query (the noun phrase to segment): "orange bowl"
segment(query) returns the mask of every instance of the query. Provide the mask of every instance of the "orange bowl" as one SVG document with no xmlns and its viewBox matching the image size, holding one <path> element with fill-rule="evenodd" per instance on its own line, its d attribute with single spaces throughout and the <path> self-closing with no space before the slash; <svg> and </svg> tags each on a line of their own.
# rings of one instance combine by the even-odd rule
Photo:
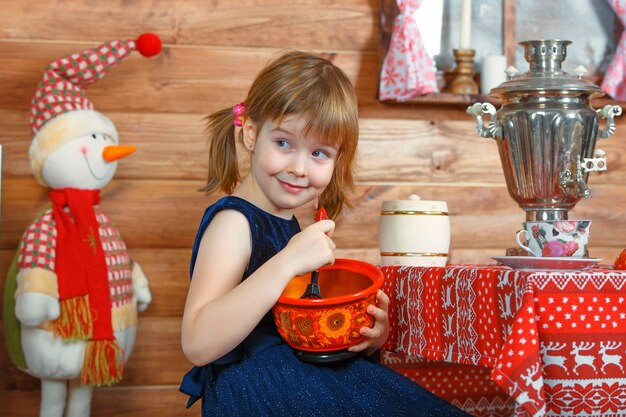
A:
<svg viewBox="0 0 626 417">
<path fill-rule="evenodd" d="M 320 269 L 318 281 L 323 298 L 319 299 L 314 298 L 300 299 L 310 281 L 310 273 L 293 278 L 282 293 L 272 311 L 279 334 L 290 346 L 298 350 L 310 352 L 330 352 L 342 350 L 359 343 L 365 338 L 358 332 L 362 326 L 372 327 L 375 318 L 366 312 L 368 305 L 375 304 L 375 296 L 383 281 L 383 274 L 377 267 L 362 261 L 346 259 L 336 259 L 334 264 Z"/>
</svg>

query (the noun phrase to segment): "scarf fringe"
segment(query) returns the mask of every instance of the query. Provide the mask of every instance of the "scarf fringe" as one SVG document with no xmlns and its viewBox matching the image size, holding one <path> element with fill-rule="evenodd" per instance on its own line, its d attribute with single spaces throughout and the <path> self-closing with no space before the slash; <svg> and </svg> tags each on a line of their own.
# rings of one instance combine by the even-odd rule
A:
<svg viewBox="0 0 626 417">
<path fill-rule="evenodd" d="M 84 385 L 91 385 L 96 387 L 103 386 L 110 386 L 120 381 L 122 378 L 124 364 L 123 361 L 123 351 L 115 340 L 97 340 L 88 342 L 85 351 L 84 362 L 82 370 L 81 383 Z"/>
<path fill-rule="evenodd" d="M 60 300 L 60 316 L 55 322 L 55 333 L 66 341 L 74 341 L 91 339 L 93 334 L 92 320 L 88 295 L 82 295 L 76 297 Z"/>
</svg>

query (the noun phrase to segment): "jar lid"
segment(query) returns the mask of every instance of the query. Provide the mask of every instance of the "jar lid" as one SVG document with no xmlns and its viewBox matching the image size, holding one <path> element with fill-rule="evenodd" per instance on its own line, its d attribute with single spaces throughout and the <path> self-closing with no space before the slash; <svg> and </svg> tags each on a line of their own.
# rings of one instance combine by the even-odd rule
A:
<svg viewBox="0 0 626 417">
<path fill-rule="evenodd" d="M 490 91 L 490 96 L 503 98 L 515 96 L 534 95 L 540 95 L 556 93 L 560 96 L 568 95 L 572 96 L 583 95 L 593 98 L 604 95 L 604 91 L 598 86 L 581 78 L 586 70 L 580 67 L 575 70 L 580 76 L 572 76 L 561 69 L 561 64 L 566 56 L 566 47 L 572 42 L 564 40 L 531 40 L 518 43 L 525 48 L 525 58 L 530 65 L 530 70 L 519 76 L 513 76 L 515 69 L 507 70 L 511 78 Z"/>
<path fill-rule="evenodd" d="M 417 212 L 448 213 L 448 207 L 446 201 L 425 200 L 421 200 L 419 196 L 413 194 L 405 200 L 387 200 L 382 202 L 382 212 L 386 214 L 403 214 L 400 212 Z"/>
</svg>

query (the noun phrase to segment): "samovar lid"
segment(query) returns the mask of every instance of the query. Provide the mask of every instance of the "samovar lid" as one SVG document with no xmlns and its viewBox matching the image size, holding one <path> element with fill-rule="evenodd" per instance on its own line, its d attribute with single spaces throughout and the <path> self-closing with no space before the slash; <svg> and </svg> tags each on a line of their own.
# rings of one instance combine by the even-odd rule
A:
<svg viewBox="0 0 626 417">
<path fill-rule="evenodd" d="M 530 66 L 530 70 L 521 75 L 512 77 L 490 91 L 490 96 L 502 98 L 506 97 L 529 94 L 533 95 L 550 94 L 556 92 L 560 95 L 588 95 L 590 99 L 606 94 L 600 87 L 579 77 L 570 75 L 561 69 L 561 64 L 566 56 L 566 47 L 572 42 L 565 40 L 530 40 L 518 43 L 525 49 L 525 58 Z"/>
</svg>

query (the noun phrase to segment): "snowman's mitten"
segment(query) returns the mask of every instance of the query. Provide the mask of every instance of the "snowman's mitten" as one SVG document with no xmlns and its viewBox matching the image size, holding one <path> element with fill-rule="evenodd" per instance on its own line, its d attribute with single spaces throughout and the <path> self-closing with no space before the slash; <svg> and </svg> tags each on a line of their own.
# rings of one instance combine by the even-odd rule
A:
<svg viewBox="0 0 626 417">
<path fill-rule="evenodd" d="M 17 276 L 17 288 L 15 294 L 15 313 L 18 320 L 24 325 L 32 327 L 38 326 L 47 320 L 53 320 L 59 317 L 60 313 L 58 286 L 55 273 L 46 269 L 38 268 L 28 268 L 20 271 Z"/>
<path fill-rule="evenodd" d="M 141 312 L 145 311 L 152 300 L 151 292 L 149 286 L 148 280 L 140 266 L 138 262 L 133 262 L 132 269 L 132 275 L 133 287 L 134 295 L 137 301 L 137 311 Z"/>
<path fill-rule="evenodd" d="M 30 292 L 32 293 L 23 293 L 16 296 L 15 313 L 18 319 L 23 325 L 31 327 L 37 327 L 47 320 L 54 320 L 58 318 L 60 314 L 60 305 L 58 299 L 42 293 Z"/>
</svg>

